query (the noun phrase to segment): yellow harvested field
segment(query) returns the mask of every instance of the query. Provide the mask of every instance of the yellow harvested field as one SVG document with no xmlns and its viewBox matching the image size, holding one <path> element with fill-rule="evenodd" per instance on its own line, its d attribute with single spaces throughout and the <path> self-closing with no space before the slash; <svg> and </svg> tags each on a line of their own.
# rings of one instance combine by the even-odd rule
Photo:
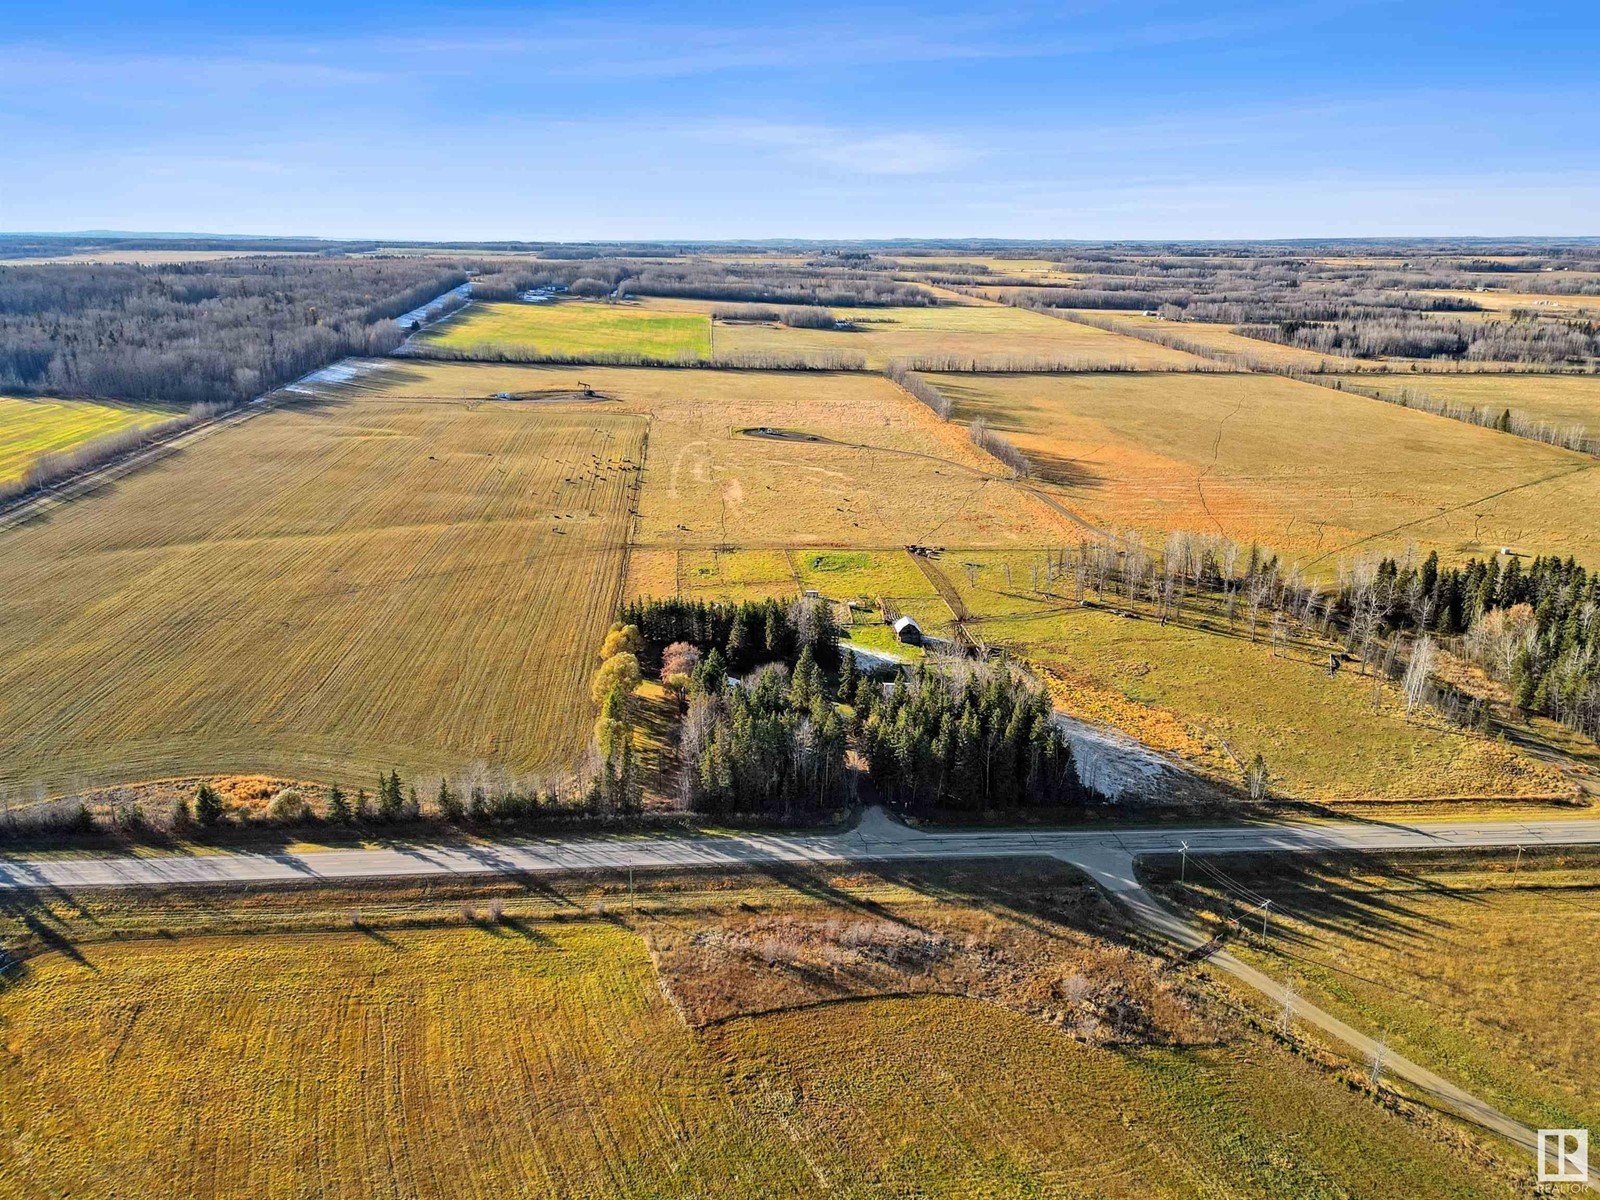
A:
<svg viewBox="0 0 1600 1200">
<path fill-rule="evenodd" d="M 0 658 L 0 784 L 25 793 L 197 773 L 264 773 L 369 784 L 377 769 L 457 770 L 480 764 L 522 774 L 563 768 L 585 744 L 592 713 L 585 694 L 595 646 L 615 609 L 646 421 L 627 412 L 526 404 L 397 401 L 332 390 L 224 430 L 42 520 L 0 534 Z"/>
<path fill-rule="evenodd" d="M 1600 312 L 1600 295 L 1578 295 L 1523 293 L 1492 290 L 1485 291 L 1443 292 L 1439 294 L 1469 301 L 1496 313 L 1525 312 L 1544 317 L 1567 319 L 1588 319 Z"/>
<path fill-rule="evenodd" d="M 1238 1024 L 1218 1045 L 1113 1050 L 1081 1045 L 1032 1017 L 966 998 L 867 999 L 689 1029 L 665 998 L 641 938 L 617 924 L 583 923 L 106 943 L 31 964 L 27 980 L 0 995 L 6 1055 L 0 1057 L 0 1191 L 7 1195 L 186 1195 L 383 1200 L 397 1198 L 924 1195 L 957 1197 L 1056 1194 L 1133 1198 L 1190 1197 L 1227 1180 L 1226 1196 L 1269 1197 L 1338 1188 L 1372 1198 L 1502 1195 L 1503 1172 L 1464 1158 L 1450 1137 L 1381 1109 L 1313 1064 Z"/>
<path fill-rule="evenodd" d="M 0 485 L 22 479 L 30 465 L 44 455 L 69 451 L 95 439 L 127 430 L 152 426 L 179 415 L 173 410 L 88 400 L 0 396 Z"/>
<path fill-rule="evenodd" d="M 538 355 L 574 359 L 613 356 L 632 356 L 669 361 L 706 359 L 710 353 L 710 318 L 699 314 L 649 311 L 634 304 L 609 304 L 568 301 L 556 303 L 476 303 L 418 335 L 418 344 L 491 357 L 498 353 Z"/>
<path fill-rule="evenodd" d="M 517 395 L 570 394 L 580 380 L 597 390 L 601 409 L 649 415 L 650 432 L 635 551 L 695 548 L 782 549 L 812 546 L 862 546 L 888 549 L 926 540 L 975 545 L 1033 544 L 1071 524 L 1000 475 L 999 463 L 972 447 L 959 425 L 943 423 L 883 377 L 854 373 L 529 366 L 410 362 L 380 365 L 356 386 L 356 394 L 471 399 L 506 391 Z M 820 440 L 791 440 L 780 431 L 794 431 Z M 779 436 L 749 436 L 745 430 L 779 431 Z"/>
<path fill-rule="evenodd" d="M 1101 366 L 1123 366 L 1155 370 L 1185 369 L 1202 362 L 1188 354 L 1039 313 L 978 301 L 932 307 L 836 309 L 835 316 L 852 324 L 849 331 L 790 328 L 777 323 L 717 322 L 713 333 L 715 354 L 719 359 L 760 352 L 795 357 L 828 353 L 860 354 L 870 369 L 879 369 L 890 360 L 950 359 L 1001 364 L 1011 361 Z M 646 302 L 652 310 L 708 312 L 723 305 L 699 301 L 655 299 Z M 778 312 L 790 306 L 770 305 Z"/>
<path fill-rule="evenodd" d="M 1502 433 L 1320 386 L 1270 376 L 1182 374 L 1133 376 L 1108 374 L 1039 377 L 939 375 L 937 385 L 956 402 L 959 420 L 983 416 L 1029 455 L 1050 493 L 1094 527 L 1136 529 L 1158 538 L 1174 528 L 1227 536 L 1244 544 L 1258 542 L 1308 566 L 1330 570 L 1340 556 L 1372 551 L 1395 552 L 1413 544 L 1452 560 L 1509 547 L 1600 563 L 1600 480 L 1595 459 Z"/>
<path fill-rule="evenodd" d="M 1344 377 L 1347 382 L 1400 398 L 1405 392 L 1420 393 L 1435 400 L 1499 412 L 1509 409 L 1563 428 L 1575 424 L 1585 426 L 1590 437 L 1600 437 L 1600 375 L 1507 374 L 1470 373 Z"/>
</svg>

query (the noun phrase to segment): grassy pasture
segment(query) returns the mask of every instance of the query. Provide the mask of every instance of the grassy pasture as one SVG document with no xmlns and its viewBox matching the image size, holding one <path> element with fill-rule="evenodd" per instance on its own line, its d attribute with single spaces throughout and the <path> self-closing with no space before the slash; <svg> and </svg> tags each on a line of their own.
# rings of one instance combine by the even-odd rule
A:
<svg viewBox="0 0 1600 1200">
<path fill-rule="evenodd" d="M 1159 536 L 1172 528 L 1224 534 L 1243 544 L 1258 542 L 1302 563 L 1331 567 L 1340 555 L 1421 547 L 1450 560 L 1512 546 L 1527 552 L 1570 554 L 1590 564 L 1600 563 L 1600 477 L 1591 458 L 1470 425 L 1297 381 L 1257 375 L 939 376 L 938 385 L 957 403 L 959 420 L 983 415 L 1033 458 L 1040 478 L 1083 519 L 1102 528 L 1133 528 Z"/>
<path fill-rule="evenodd" d="M 1244 1026 L 1230 1021 L 1212 1043 L 1104 1048 L 1077 1043 L 1033 1016 L 959 996 L 859 1000 L 688 1027 L 665 996 L 643 938 L 621 920 L 542 922 L 514 914 L 548 902 L 509 883 L 485 885 L 505 894 L 510 923 L 418 928 L 377 917 L 367 930 L 250 937 L 193 936 L 85 944 L 33 962 L 26 980 L 0 993 L 0 1195 L 105 1194 L 290 1197 L 693 1196 L 953 1196 L 1260 1197 L 1312 1194 L 1506 1196 L 1522 1163 L 1467 1161 L 1448 1133 L 1395 1116 Z M 985 867 L 979 912 L 966 906 L 973 878 L 802 877 L 792 890 L 772 881 L 717 880 L 628 921 L 683 938 L 749 910 L 845 930 L 868 915 L 911 935 L 969 921 L 1005 926 L 1010 898 Z M 1068 971 L 1139 955 L 1024 908 L 1020 926 Z M 241 901 L 211 900 L 202 919 L 224 923 Z M 428 902 L 401 905 L 426 922 Z M 319 903 L 306 891 L 296 910 Z"/>
<path fill-rule="evenodd" d="M 1518 868 L 1516 852 L 1419 860 L 1415 856 L 1319 863 L 1266 857 L 1220 862 L 1227 875 L 1272 900 L 1275 928 L 1264 947 L 1254 938 L 1239 947 L 1241 955 L 1280 979 L 1293 977 L 1301 995 L 1363 1029 L 1381 1029 L 1395 1050 L 1431 1067 L 1535 1128 L 1600 1126 L 1600 1049 L 1600 1001 L 1586 983 L 1600 967 L 1600 861 L 1588 851 L 1529 850 Z M 1225 909 L 1229 895 L 1213 878 L 1190 867 L 1188 888 L 1169 887 L 1170 894 L 1196 910 L 1213 914 Z"/>
<path fill-rule="evenodd" d="M 207 772 L 265 772 L 368 783 L 379 766 L 446 770 L 482 763 L 524 773 L 562 766 L 582 746 L 591 715 L 585 692 L 593 651 L 616 603 L 629 517 L 645 422 L 631 413 L 515 404 L 394 401 L 329 393 L 225 430 L 50 517 L 0 534 L 0 671 L 0 783 L 25 792 Z"/>
<path fill-rule="evenodd" d="M 949 548 L 934 564 L 970 614 L 970 633 L 1026 657 L 1048 674 L 1058 708 L 1082 719 L 1114 726 L 1158 749 L 1175 753 L 1202 773 L 1232 787 L 1242 786 L 1243 768 L 1258 751 L 1267 759 L 1275 795 L 1342 806 L 1480 796 L 1541 798 L 1568 794 L 1570 787 L 1559 772 L 1494 739 L 1464 733 L 1426 714 L 1407 715 L 1398 688 L 1347 672 L 1327 678 L 1325 646 L 1293 644 L 1274 655 L 1264 626 L 1253 644 L 1243 619 L 1230 628 L 1222 612 L 1191 607 L 1184 621 L 1163 625 L 1152 619 L 1129 620 L 1103 608 L 1077 608 L 1070 580 L 1056 580 L 1049 593 L 1032 590 L 1036 577 L 1043 581 L 1043 550 Z M 809 571 L 811 555 L 796 555 L 805 584 L 835 598 L 887 596 L 936 636 L 952 637 L 956 626 L 950 610 L 909 556 L 835 551 L 824 558 L 835 570 Z"/>
<path fill-rule="evenodd" d="M 634 355 L 663 360 L 704 359 L 710 356 L 710 319 L 704 315 L 648 311 L 630 303 L 618 305 L 564 301 L 540 304 L 506 303 L 476 303 L 418 335 L 419 344 L 466 352 L 498 348 L 551 356 L 576 358 L 609 355 Z"/>
<path fill-rule="evenodd" d="M 788 557 L 782 550 L 721 551 L 714 548 L 676 551 L 676 579 L 678 593 L 693 599 L 737 601 L 770 597 L 794 599 L 799 593 Z"/>
<path fill-rule="evenodd" d="M 101 436 L 157 424 L 178 414 L 168 410 L 88 400 L 65 400 L 49 398 L 24 398 L 0 396 L 0 486 L 22 478 L 30 464 L 46 454 L 68 451 Z"/>
<path fill-rule="evenodd" d="M 1518 375 L 1487 373 L 1457 373 L 1451 374 L 1361 376 L 1350 378 L 1348 382 L 1398 397 L 1408 390 L 1453 403 L 1498 411 L 1509 408 L 1562 427 L 1583 423 L 1593 436 L 1600 436 L 1600 376 L 1546 375 Z"/>
<path fill-rule="evenodd" d="M 995 362 L 1011 359 L 1131 366 L 1146 369 L 1182 368 L 1196 363 L 1194 356 L 1130 338 L 1032 312 L 989 303 L 967 301 L 935 307 L 838 309 L 835 315 L 852 323 L 851 331 L 798 329 L 772 323 L 716 323 L 714 338 L 717 357 L 760 352 L 797 356 L 830 352 L 862 354 L 869 369 L 880 369 L 887 360 L 944 357 Z M 647 300 L 650 309 L 665 312 L 710 312 L 718 303 L 670 299 Z M 779 311 L 789 306 L 771 305 Z"/>
</svg>

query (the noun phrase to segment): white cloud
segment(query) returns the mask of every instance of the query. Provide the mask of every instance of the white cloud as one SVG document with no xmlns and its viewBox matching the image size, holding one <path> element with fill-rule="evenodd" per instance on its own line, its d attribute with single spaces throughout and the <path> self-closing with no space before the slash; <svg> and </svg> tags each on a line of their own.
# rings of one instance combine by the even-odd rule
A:
<svg viewBox="0 0 1600 1200">
<path fill-rule="evenodd" d="M 920 131 L 864 131 L 832 126 L 741 120 L 704 127 L 690 135 L 704 141 L 762 149 L 800 161 L 861 175 L 921 175 L 947 172 L 972 161 L 977 156 L 962 141 L 951 136 Z"/>
</svg>

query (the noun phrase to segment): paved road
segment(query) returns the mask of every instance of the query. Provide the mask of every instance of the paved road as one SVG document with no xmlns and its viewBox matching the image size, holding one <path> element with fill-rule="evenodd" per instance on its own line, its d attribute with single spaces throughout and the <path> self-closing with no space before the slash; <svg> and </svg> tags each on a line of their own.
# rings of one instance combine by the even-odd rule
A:
<svg viewBox="0 0 1600 1200">
<path fill-rule="evenodd" d="M 0 858 L 0 891 L 92 887 L 141 887 L 227 883 L 276 883 L 659 868 L 728 867 L 816 863 L 1049 856 L 1077 866 L 1108 891 L 1138 921 L 1187 950 L 1209 940 L 1137 883 L 1134 866 L 1139 857 L 1187 850 L 1196 855 L 1254 852 L 1376 851 L 1600 844 L 1600 818 L 1550 820 L 1285 823 L 1211 827 L 1128 828 L 1076 831 L 955 831 L 931 833 L 910 829 L 872 808 L 851 832 L 821 835 L 683 836 L 502 842 L 465 847 L 423 846 L 268 855 L 236 854 L 178 857 L 31 860 Z M 1384 1070 L 1467 1119 L 1534 1152 L 1535 1132 L 1422 1066 L 1392 1052 L 1385 1053 Z M 1360 1059 L 1371 1059 L 1375 1040 L 1303 1000 L 1295 1001 L 1294 1016 L 1346 1044 Z M 1281 1005 L 1283 986 L 1224 950 L 1211 955 L 1208 962 Z"/>
<path fill-rule="evenodd" d="M 419 846 L 281 854 L 234 854 L 33 860 L 0 857 L 0 888 L 144 887 L 181 884 L 328 881 L 506 873 L 549 873 L 596 869 L 711 867 L 860 860 L 951 859 L 1045 855 L 1090 868 L 1109 887 L 1133 884 L 1133 860 L 1146 854 L 1175 853 L 1185 841 L 1195 854 L 1261 851 L 1392 850 L 1600 843 L 1600 818 L 1523 821 L 1376 823 L 1343 822 L 1070 831 L 958 831 L 927 833 L 909 829 L 872 809 L 851 832 L 821 835 L 679 836 L 508 841 L 472 846 Z"/>
</svg>

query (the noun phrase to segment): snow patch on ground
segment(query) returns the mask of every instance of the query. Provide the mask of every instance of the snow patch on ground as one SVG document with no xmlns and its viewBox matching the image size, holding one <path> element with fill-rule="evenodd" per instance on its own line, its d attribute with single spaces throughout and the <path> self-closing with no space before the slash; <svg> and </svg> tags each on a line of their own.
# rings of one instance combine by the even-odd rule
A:
<svg viewBox="0 0 1600 1200">
<path fill-rule="evenodd" d="M 898 657 L 888 653 L 844 643 L 839 646 L 840 652 L 850 654 L 857 660 L 858 666 L 871 670 L 890 668 L 901 669 L 910 665 L 910 660 Z"/>
<path fill-rule="evenodd" d="M 318 385 L 342 384 L 356 379 L 376 369 L 379 363 L 372 360 L 345 359 L 310 373 L 284 387 L 284 391 L 306 394 L 314 394 Z"/>
<path fill-rule="evenodd" d="M 1082 721 L 1058 712 L 1054 719 L 1071 747 L 1080 783 L 1112 801 L 1131 800 L 1158 802 L 1170 799 L 1171 787 L 1181 773 L 1177 766 L 1158 752 L 1119 730 Z"/>
</svg>

